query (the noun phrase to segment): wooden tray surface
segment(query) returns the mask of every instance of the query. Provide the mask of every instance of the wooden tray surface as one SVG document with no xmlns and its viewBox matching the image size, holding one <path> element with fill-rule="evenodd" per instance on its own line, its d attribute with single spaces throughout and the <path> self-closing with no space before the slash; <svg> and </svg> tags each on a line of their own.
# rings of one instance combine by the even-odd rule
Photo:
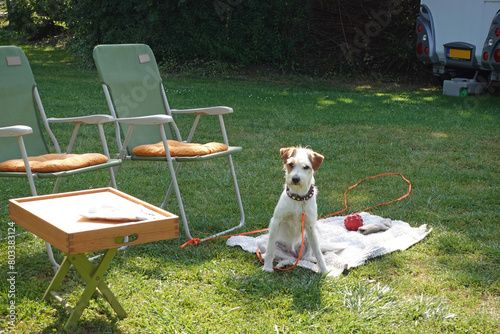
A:
<svg viewBox="0 0 500 334">
<path fill-rule="evenodd" d="M 10 210 L 10 218 L 19 225 L 43 239 L 67 254 L 74 254 L 105 249 L 175 238 L 179 237 L 178 216 L 168 212 L 113 188 L 97 189 L 30 197 L 9 200 Z M 83 218 L 81 214 L 87 212 L 89 209 L 103 205 L 118 206 L 141 206 L 141 210 L 147 213 L 148 220 L 136 221 L 119 221 Z M 126 243 L 116 243 L 114 238 L 129 236 L 133 240 Z"/>
</svg>

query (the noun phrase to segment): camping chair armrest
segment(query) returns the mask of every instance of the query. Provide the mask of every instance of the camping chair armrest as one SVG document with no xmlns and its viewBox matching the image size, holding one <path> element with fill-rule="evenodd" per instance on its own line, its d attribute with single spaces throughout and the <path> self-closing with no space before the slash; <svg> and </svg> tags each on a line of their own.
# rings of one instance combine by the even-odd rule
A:
<svg viewBox="0 0 500 334">
<path fill-rule="evenodd" d="M 24 135 L 29 134 L 31 134 L 33 131 L 31 127 L 22 125 L 15 125 L 17 126 L 0 127 L 0 137 L 12 137 Z"/>
<path fill-rule="evenodd" d="M 106 123 L 114 121 L 114 118 L 110 115 L 90 115 L 88 116 L 73 117 L 65 118 L 48 118 L 48 122 L 51 123 L 74 123 L 95 124 L 99 124 Z"/>
<path fill-rule="evenodd" d="M 115 122 L 115 118 L 110 115 L 99 114 L 101 115 L 92 115 L 75 117 L 61 118 L 48 118 L 46 123 L 67 123 L 74 124 L 74 129 L 67 148 L 66 153 L 67 154 L 71 153 L 79 131 L 81 125 L 86 124 L 97 125 L 98 128 L 102 146 L 103 146 L 104 154 L 109 157 L 109 152 L 107 146 L 103 125 L 105 123 Z"/>
<path fill-rule="evenodd" d="M 215 115 L 219 115 L 228 114 L 233 112 L 233 109 L 229 107 L 222 106 L 219 106 L 215 107 L 200 108 L 188 109 L 171 109 L 171 112 L 177 114 L 194 114 Z"/>
<path fill-rule="evenodd" d="M 135 117 L 127 118 L 119 118 L 115 120 L 120 123 L 139 125 L 154 125 L 168 123 L 173 122 L 173 118 L 171 116 L 165 115 L 154 115 L 150 116 Z"/>
<path fill-rule="evenodd" d="M 201 108 L 189 109 L 172 109 L 171 112 L 177 114 L 189 114 L 196 115 L 195 119 L 192 125 L 186 142 L 191 142 L 199 121 L 202 115 L 209 115 L 218 116 L 223 138 L 224 138 L 224 143 L 229 146 L 228 143 L 227 136 L 224 124 L 223 117 L 224 114 L 228 114 L 233 112 L 232 108 L 224 106 L 218 106 L 214 107 Z M 181 134 L 177 133 L 179 139 Z"/>
</svg>

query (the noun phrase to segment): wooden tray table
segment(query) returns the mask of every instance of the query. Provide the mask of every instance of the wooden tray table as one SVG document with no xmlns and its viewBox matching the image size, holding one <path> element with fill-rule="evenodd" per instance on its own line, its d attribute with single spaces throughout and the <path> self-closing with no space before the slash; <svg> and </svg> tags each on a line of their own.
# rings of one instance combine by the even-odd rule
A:
<svg viewBox="0 0 500 334">
<path fill-rule="evenodd" d="M 70 316 L 64 327 L 68 328 L 75 325 L 89 301 L 95 291 L 99 293 L 109 302 L 120 318 L 126 317 L 126 313 L 116 298 L 101 278 L 108 268 L 119 247 L 175 238 L 179 236 L 178 220 L 177 216 L 115 189 L 111 188 L 103 188 L 88 190 L 15 199 L 9 200 L 10 216 L 11 220 L 61 250 L 66 255 L 45 294 L 43 299 L 48 300 L 53 297 L 60 302 L 70 312 Z M 81 214 L 87 212 L 94 207 L 102 206 L 103 204 L 120 207 L 129 207 L 138 206 L 148 219 L 139 221 L 122 221 L 103 219 L 94 219 L 84 218 Z M 72 308 L 66 303 L 56 291 L 60 286 L 72 264 L 87 285 L 76 306 Z M 107 250 L 96 267 L 89 260 L 83 253 L 101 250 Z M 129 237 L 129 242 L 124 242 L 125 237 Z"/>
</svg>

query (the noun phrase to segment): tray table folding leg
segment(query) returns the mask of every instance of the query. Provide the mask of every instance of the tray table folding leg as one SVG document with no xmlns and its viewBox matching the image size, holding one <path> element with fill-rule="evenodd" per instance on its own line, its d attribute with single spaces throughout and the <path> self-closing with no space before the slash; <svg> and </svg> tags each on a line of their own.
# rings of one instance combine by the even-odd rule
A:
<svg viewBox="0 0 500 334">
<path fill-rule="evenodd" d="M 90 299 L 96 291 L 100 293 L 103 298 L 110 304 L 120 318 L 126 317 L 126 313 L 121 305 L 102 278 L 109 267 L 117 251 L 117 248 L 107 250 L 96 268 L 83 253 L 79 254 L 66 254 L 65 258 L 44 295 L 43 300 L 48 300 L 52 297 L 59 301 L 71 314 L 65 325 L 66 329 L 76 325 L 84 310 L 88 305 Z M 60 296 L 56 291 L 60 287 L 72 264 L 86 284 L 86 287 L 77 303 L 75 307 L 71 308 Z"/>
</svg>

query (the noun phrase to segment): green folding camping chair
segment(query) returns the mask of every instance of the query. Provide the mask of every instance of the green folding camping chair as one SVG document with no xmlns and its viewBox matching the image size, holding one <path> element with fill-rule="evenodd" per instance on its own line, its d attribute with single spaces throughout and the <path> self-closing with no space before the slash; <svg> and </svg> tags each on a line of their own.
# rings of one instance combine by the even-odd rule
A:
<svg viewBox="0 0 500 334">
<path fill-rule="evenodd" d="M 117 121 L 117 140 L 120 153 L 119 158 L 124 159 L 167 162 L 171 178 L 171 182 L 161 207 L 165 207 L 173 188 L 175 192 L 185 232 L 188 239 L 193 239 L 190 233 L 177 178 L 182 163 L 189 162 L 197 162 L 222 157 L 227 157 L 228 161 L 240 214 L 240 221 L 238 225 L 224 231 L 215 234 L 205 239 L 224 234 L 243 226 L 245 221 L 244 212 L 232 159 L 232 154 L 240 152 L 243 148 L 229 146 L 228 139 L 222 115 L 232 113 L 232 109 L 228 107 L 214 107 L 178 110 L 170 109 L 154 55 L 149 46 L 142 44 L 124 44 L 122 45 L 99 45 L 94 48 L 93 55 L 111 114 Z M 181 156 L 177 153 L 171 155 L 173 147 L 169 147 L 170 140 L 175 140 L 174 144 L 190 143 L 192 139 L 201 115 L 207 115 L 218 117 L 223 142 L 228 149 L 214 153 Z M 182 141 L 181 136 L 172 116 L 176 114 L 191 114 L 196 115 L 194 122 L 186 141 Z M 154 143 L 162 150 L 161 156 L 145 156 L 131 151 L 135 148 Z M 174 170 L 173 161 L 178 164 Z M 122 133 L 124 137 L 122 142 Z"/>
<path fill-rule="evenodd" d="M 102 123 L 112 122 L 113 118 L 109 115 L 100 115 L 69 118 L 47 118 L 45 113 L 29 63 L 25 54 L 20 48 L 13 46 L 0 46 L 0 177 L 16 178 L 27 178 L 30 186 L 32 195 L 36 197 L 37 193 L 34 179 L 55 178 L 54 194 L 58 191 L 61 178 L 78 174 L 94 171 L 105 168 L 109 169 L 111 186 L 116 187 L 114 172 L 113 168 L 122 162 L 118 159 L 110 159 Z M 97 124 L 99 131 L 104 154 L 97 153 L 70 155 L 81 124 Z M 58 143 L 48 123 L 61 123 L 63 122 L 76 124 L 66 152 L 62 154 Z M 48 147 L 43 135 L 42 124 L 55 149 L 55 153 L 50 154 Z M 51 262 L 56 270 L 59 266 L 53 255 L 51 245 L 46 243 L 47 251 Z"/>
</svg>

